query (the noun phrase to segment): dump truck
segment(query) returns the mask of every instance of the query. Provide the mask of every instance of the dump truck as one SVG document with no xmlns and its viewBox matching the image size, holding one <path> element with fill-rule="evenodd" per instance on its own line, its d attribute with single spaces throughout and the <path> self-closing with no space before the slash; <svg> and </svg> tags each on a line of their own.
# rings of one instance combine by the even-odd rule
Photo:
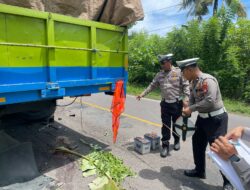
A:
<svg viewBox="0 0 250 190">
<path fill-rule="evenodd" d="M 127 27 L 123 27 L 109 24 L 76 18 L 59 14 L 40 11 L 3 4 L 0 4 L 0 117 L 7 114 L 22 113 L 29 119 L 40 119 L 50 117 L 54 113 L 56 106 L 56 100 L 65 97 L 75 97 L 97 93 L 113 94 L 116 81 L 123 80 L 126 85 L 128 74 L 128 38 Z"/>
</svg>

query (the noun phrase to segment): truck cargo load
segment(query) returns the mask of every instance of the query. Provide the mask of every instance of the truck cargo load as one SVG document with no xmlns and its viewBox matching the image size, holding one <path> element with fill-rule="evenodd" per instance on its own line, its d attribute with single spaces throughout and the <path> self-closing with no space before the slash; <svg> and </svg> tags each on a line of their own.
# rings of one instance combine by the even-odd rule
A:
<svg viewBox="0 0 250 190">
<path fill-rule="evenodd" d="M 82 19 L 92 20 L 122 26 L 126 26 L 135 22 L 139 20 L 143 19 L 144 15 L 142 6 L 140 0 L 0 0 L 0 3 L 11 5 L 43 11 L 55 13 L 76 17 Z"/>
</svg>

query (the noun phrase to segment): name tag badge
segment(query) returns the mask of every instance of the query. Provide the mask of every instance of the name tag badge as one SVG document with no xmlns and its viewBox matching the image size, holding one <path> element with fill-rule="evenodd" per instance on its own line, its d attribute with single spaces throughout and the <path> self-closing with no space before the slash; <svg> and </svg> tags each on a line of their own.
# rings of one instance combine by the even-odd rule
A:
<svg viewBox="0 0 250 190">
<path fill-rule="evenodd" d="M 170 88 L 172 85 L 168 83 L 166 84 L 164 84 L 164 89 Z"/>
<path fill-rule="evenodd" d="M 179 78 L 177 77 L 172 77 L 172 80 L 175 81 Z"/>
<path fill-rule="evenodd" d="M 171 76 L 172 80 L 174 80 L 174 81 L 178 79 L 177 73 L 175 72 L 173 72 Z"/>
</svg>

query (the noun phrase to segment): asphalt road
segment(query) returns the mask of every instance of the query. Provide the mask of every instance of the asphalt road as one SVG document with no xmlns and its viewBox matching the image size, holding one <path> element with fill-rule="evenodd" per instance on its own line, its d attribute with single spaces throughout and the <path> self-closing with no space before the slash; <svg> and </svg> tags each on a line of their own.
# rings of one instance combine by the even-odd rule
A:
<svg viewBox="0 0 250 190">
<path fill-rule="evenodd" d="M 135 97 L 130 95 L 128 95 L 126 101 L 126 106 L 125 113 L 128 114 L 150 121 L 160 124 L 161 124 L 160 113 L 160 102 L 161 101 L 144 98 L 140 101 L 137 101 Z M 112 100 L 110 96 L 106 96 L 102 94 L 96 94 L 98 95 L 93 95 L 90 97 L 84 97 L 83 100 L 84 102 L 91 103 L 95 105 L 98 105 L 106 108 L 110 108 L 111 103 L 111 99 Z M 248 126 L 249 126 L 250 122 L 250 118 L 245 116 L 234 114 L 230 114 L 229 112 L 229 129 L 239 125 Z M 197 114 L 198 113 L 194 113 L 192 119 L 195 122 Z"/>
<path fill-rule="evenodd" d="M 126 102 L 126 109 L 124 114 L 121 118 L 121 123 L 119 131 L 118 140 L 116 144 L 112 144 L 111 115 L 109 111 L 112 101 L 112 97 L 101 94 L 97 94 L 90 97 L 83 97 L 70 106 L 65 108 L 58 108 L 56 114 L 57 118 L 64 118 L 59 122 L 65 125 L 88 137 L 92 138 L 106 145 L 114 154 L 123 159 L 125 163 L 133 169 L 138 174 L 136 178 L 128 178 L 124 183 L 124 188 L 129 189 L 148 190 L 155 189 L 159 190 L 168 189 L 180 190 L 185 189 L 196 189 L 217 190 L 221 189 L 222 180 L 217 168 L 211 160 L 207 159 L 207 179 L 204 180 L 188 178 L 183 175 L 183 170 L 194 167 L 193 162 L 191 141 L 191 137 L 187 137 L 187 141 L 181 143 L 181 150 L 176 152 L 172 150 L 169 157 L 165 158 L 160 158 L 159 151 L 151 152 L 150 154 L 142 155 L 136 153 L 133 149 L 133 141 L 134 137 L 141 136 L 149 132 L 156 132 L 160 134 L 161 126 L 159 101 L 144 99 L 138 103 L 133 96 L 128 96 Z M 250 122 L 250 118 L 233 114 L 229 114 L 229 128 L 239 125 L 243 125 L 247 126 Z M 71 182 L 70 188 L 78 190 L 77 182 L 75 183 Z M 66 104 L 72 101 L 72 99 L 66 99 L 58 103 L 62 104 Z M 76 117 L 70 117 L 70 113 L 74 113 Z M 195 114 L 193 114 L 192 120 L 195 121 Z M 84 185 L 81 182 L 81 187 L 85 189 Z M 50 175 L 52 178 L 56 175 Z"/>
<path fill-rule="evenodd" d="M 90 153 L 91 149 L 79 140 L 82 139 L 88 143 L 97 144 L 106 150 L 110 151 L 115 155 L 124 160 L 125 164 L 130 167 L 137 173 L 136 177 L 126 179 L 123 186 L 126 190 L 150 190 L 154 189 L 161 190 L 169 189 L 174 190 L 217 190 L 221 189 L 222 181 L 219 171 L 215 165 L 211 160 L 207 159 L 207 180 L 189 178 L 183 175 L 184 169 L 194 168 L 190 135 L 185 142 L 181 142 L 181 150 L 177 152 L 171 149 L 170 156 L 161 159 L 159 149 L 148 154 L 142 155 L 135 152 L 133 146 L 133 139 L 138 136 L 142 136 L 146 133 L 155 132 L 160 135 L 161 129 L 160 110 L 159 101 L 144 99 L 138 103 L 133 96 L 127 96 L 126 109 L 122 117 L 117 141 L 116 145 L 112 143 L 112 116 L 110 112 L 112 97 L 102 94 L 98 94 L 88 97 L 78 98 L 72 105 L 73 98 L 67 98 L 58 101 L 58 105 L 55 115 L 55 122 L 52 126 L 39 123 L 22 123 L 18 121 L 18 116 L 14 118 L 10 117 L 0 125 L 0 130 L 3 130 L 14 139 L 20 142 L 31 142 L 38 169 L 41 176 L 31 181 L 19 184 L 12 184 L 7 187 L 0 187 L 0 189 L 9 190 L 21 189 L 30 190 L 41 190 L 41 185 L 46 186 L 45 190 L 52 189 L 52 185 L 46 185 L 42 177 L 45 175 L 55 183 L 59 190 L 77 190 L 88 189 L 88 184 L 94 179 L 93 177 L 83 178 L 80 169 L 80 159 L 71 155 L 58 153 L 54 152 L 55 147 L 64 146 L 71 148 L 84 155 Z M 229 116 L 229 128 L 239 125 L 249 126 L 250 118 L 231 114 Z M 191 119 L 195 121 L 195 113 Z"/>
</svg>

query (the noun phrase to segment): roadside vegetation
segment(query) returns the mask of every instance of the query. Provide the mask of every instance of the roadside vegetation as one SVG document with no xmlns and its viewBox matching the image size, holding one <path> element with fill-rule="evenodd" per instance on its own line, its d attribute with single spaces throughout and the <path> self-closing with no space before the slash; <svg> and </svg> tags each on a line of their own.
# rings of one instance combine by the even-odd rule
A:
<svg viewBox="0 0 250 190">
<path fill-rule="evenodd" d="M 230 98 L 223 98 L 224 102 L 224 104 L 228 112 L 232 113 L 245 115 L 250 117 L 250 104 L 248 104 L 242 101 L 229 99 Z M 130 95 L 138 96 L 147 86 L 146 85 L 144 86 L 140 85 L 128 84 L 127 89 L 127 93 Z M 146 98 L 157 100 L 161 100 L 160 91 L 158 90 L 156 90 L 152 92 L 145 97 Z"/>
<path fill-rule="evenodd" d="M 238 17 L 231 8 L 222 7 L 216 14 L 209 19 L 203 21 L 196 19 L 189 22 L 183 27 L 175 28 L 164 36 L 152 35 L 144 31 L 133 33 L 129 36 L 129 79 L 128 94 L 139 94 L 152 80 L 156 73 L 161 69 L 157 59 L 157 55 L 170 53 L 174 53 L 174 65 L 176 60 L 181 60 L 196 57 L 200 57 L 199 64 L 201 70 L 214 76 L 218 79 L 227 109 L 232 112 L 246 114 L 250 115 L 250 27 L 250 20 Z M 159 92 L 153 92 L 147 97 L 159 100 Z"/>
</svg>

